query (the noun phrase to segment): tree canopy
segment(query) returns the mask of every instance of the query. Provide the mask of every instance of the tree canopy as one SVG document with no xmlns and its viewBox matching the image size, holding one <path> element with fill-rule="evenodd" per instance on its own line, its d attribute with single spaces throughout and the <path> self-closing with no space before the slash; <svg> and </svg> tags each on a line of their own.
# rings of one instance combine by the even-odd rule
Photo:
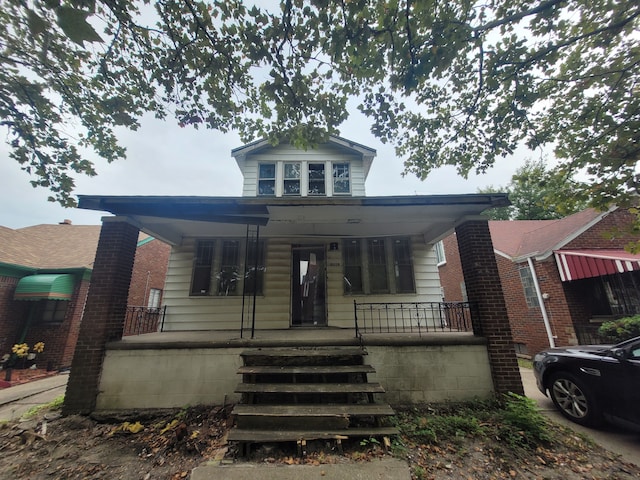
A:
<svg viewBox="0 0 640 480">
<path fill-rule="evenodd" d="M 346 102 L 355 98 L 361 111 L 371 120 L 371 132 L 382 141 L 392 144 L 405 163 L 405 172 L 424 179 L 434 168 L 453 164 L 464 177 L 471 171 L 484 172 L 500 157 L 511 155 L 521 143 L 532 149 L 550 146 L 561 161 L 557 169 L 560 176 L 580 171 L 590 178 L 584 192 L 603 206 L 612 201 L 623 203 L 636 193 L 640 179 L 635 169 L 640 153 L 640 42 L 638 32 L 640 3 L 630 0 L 490 0 L 486 2 L 414 0 L 284 0 L 270 9 L 233 0 L 180 0 L 157 2 L 126 0 L 3 0 L 0 17 L 0 124 L 6 128 L 12 157 L 33 175 L 33 184 L 50 188 L 53 200 L 73 206 L 73 173 L 96 174 L 86 152 L 92 150 L 109 162 L 123 157 L 126 151 L 117 143 L 116 127 L 137 128 L 143 115 L 150 112 L 160 118 L 174 116 L 180 125 L 238 131 L 246 141 L 265 136 L 276 142 L 284 138 L 301 147 L 310 147 L 338 130 L 349 114 Z"/>
<path fill-rule="evenodd" d="M 543 160 L 534 160 L 528 159 L 523 166 L 517 169 L 510 182 L 506 187 L 499 187 L 490 186 L 479 190 L 480 193 L 507 192 L 512 205 L 489 210 L 486 214 L 493 220 L 539 220 L 558 219 L 582 210 L 587 207 L 589 199 L 583 197 L 581 192 L 585 190 L 584 186 L 570 176 L 559 175 L 557 171 L 550 170 L 548 171 Z"/>
</svg>

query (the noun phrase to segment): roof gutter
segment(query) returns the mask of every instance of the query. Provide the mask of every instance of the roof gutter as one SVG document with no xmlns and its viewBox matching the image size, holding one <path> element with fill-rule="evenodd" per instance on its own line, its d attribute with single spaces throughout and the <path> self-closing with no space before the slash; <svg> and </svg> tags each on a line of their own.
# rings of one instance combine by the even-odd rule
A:
<svg viewBox="0 0 640 480">
<path fill-rule="evenodd" d="M 533 263 L 531 256 L 527 259 L 534 283 L 536 293 L 541 310 L 542 316 L 550 347 L 555 349 L 555 341 L 554 336 L 552 332 L 549 319 L 544 301 L 544 298 L 541 291 L 536 272 Z"/>
</svg>

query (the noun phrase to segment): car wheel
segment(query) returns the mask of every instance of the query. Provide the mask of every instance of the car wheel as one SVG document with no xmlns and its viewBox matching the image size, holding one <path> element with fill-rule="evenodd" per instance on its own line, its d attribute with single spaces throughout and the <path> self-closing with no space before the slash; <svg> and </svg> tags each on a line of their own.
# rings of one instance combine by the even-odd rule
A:
<svg viewBox="0 0 640 480">
<path fill-rule="evenodd" d="M 576 423 L 588 426 L 594 426 L 599 424 L 601 420 L 601 414 L 594 395 L 581 381 L 569 373 L 563 372 L 559 372 L 552 375 L 549 384 L 549 391 L 552 401 L 564 416 Z"/>
</svg>

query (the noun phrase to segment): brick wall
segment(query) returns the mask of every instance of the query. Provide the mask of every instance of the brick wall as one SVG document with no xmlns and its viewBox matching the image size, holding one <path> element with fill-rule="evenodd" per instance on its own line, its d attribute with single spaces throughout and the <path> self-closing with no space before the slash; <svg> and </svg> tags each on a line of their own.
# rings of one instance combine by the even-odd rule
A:
<svg viewBox="0 0 640 480">
<path fill-rule="evenodd" d="M 68 414 L 87 414 L 94 411 L 106 342 L 122 338 L 127 301 L 139 231 L 136 227 L 118 218 L 108 218 L 103 221 L 83 320 L 80 329 L 65 397 L 64 412 Z"/>
<path fill-rule="evenodd" d="M 500 393 L 513 392 L 522 395 L 524 392 L 515 353 L 511 331 L 497 265 L 487 221 L 468 221 L 456 228 L 458 247 L 469 301 L 477 305 L 474 323 L 474 332 L 488 338 L 488 351 L 495 392 Z"/>
<path fill-rule="evenodd" d="M 79 327 L 84 309 L 89 284 L 89 280 L 78 280 L 71 300 L 68 303 L 64 321 L 60 324 L 33 323 L 30 327 L 25 341 L 31 347 L 36 343 L 41 341 L 45 342 L 45 351 L 37 356 L 36 364 L 39 368 L 66 369 L 70 367 L 79 332 Z"/>
<path fill-rule="evenodd" d="M 11 348 L 18 340 L 28 316 L 30 302 L 22 301 L 23 302 L 14 301 L 13 297 L 19 278 L 7 276 L 0 276 L 0 359 L 4 354 L 11 353 Z"/>
<path fill-rule="evenodd" d="M 441 284 L 443 291 L 444 300 L 448 302 L 463 301 L 463 293 L 461 287 L 461 283 L 464 277 L 462 271 L 462 267 L 459 254 L 456 234 L 454 233 L 443 239 L 443 247 L 445 254 L 446 263 L 439 266 L 439 272 Z"/>
<path fill-rule="evenodd" d="M 640 239 L 640 235 L 636 232 L 635 234 L 630 231 L 630 227 L 635 219 L 627 210 L 621 208 L 609 213 L 599 222 L 570 242 L 561 248 L 566 249 L 594 249 L 598 248 L 609 249 L 621 249 L 631 242 L 636 242 Z M 613 238 L 610 238 L 613 233 Z"/>
<path fill-rule="evenodd" d="M 157 239 L 153 239 L 138 247 L 135 256 L 133 271 L 129 292 L 128 305 L 135 306 L 148 306 L 148 295 L 151 288 L 163 290 L 168 266 L 169 255 L 171 250 L 171 246 Z"/>
</svg>

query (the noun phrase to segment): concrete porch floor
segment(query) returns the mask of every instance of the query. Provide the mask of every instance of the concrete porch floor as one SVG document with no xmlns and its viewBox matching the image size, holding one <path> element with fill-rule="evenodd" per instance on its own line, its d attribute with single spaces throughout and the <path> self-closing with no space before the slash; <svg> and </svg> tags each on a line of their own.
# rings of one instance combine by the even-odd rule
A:
<svg viewBox="0 0 640 480">
<path fill-rule="evenodd" d="M 353 329 L 327 328 L 293 328 L 277 330 L 256 330 L 253 339 L 250 331 L 245 331 L 241 338 L 239 330 L 176 331 L 151 333 L 124 337 L 107 345 L 108 349 L 195 348 L 216 348 L 245 347 L 249 348 L 272 347 L 361 346 L 361 341 L 356 337 Z M 419 333 L 368 333 L 362 335 L 362 345 L 402 346 L 407 345 L 483 345 L 487 343 L 484 337 L 475 336 L 470 332 L 455 332 Z"/>
</svg>

